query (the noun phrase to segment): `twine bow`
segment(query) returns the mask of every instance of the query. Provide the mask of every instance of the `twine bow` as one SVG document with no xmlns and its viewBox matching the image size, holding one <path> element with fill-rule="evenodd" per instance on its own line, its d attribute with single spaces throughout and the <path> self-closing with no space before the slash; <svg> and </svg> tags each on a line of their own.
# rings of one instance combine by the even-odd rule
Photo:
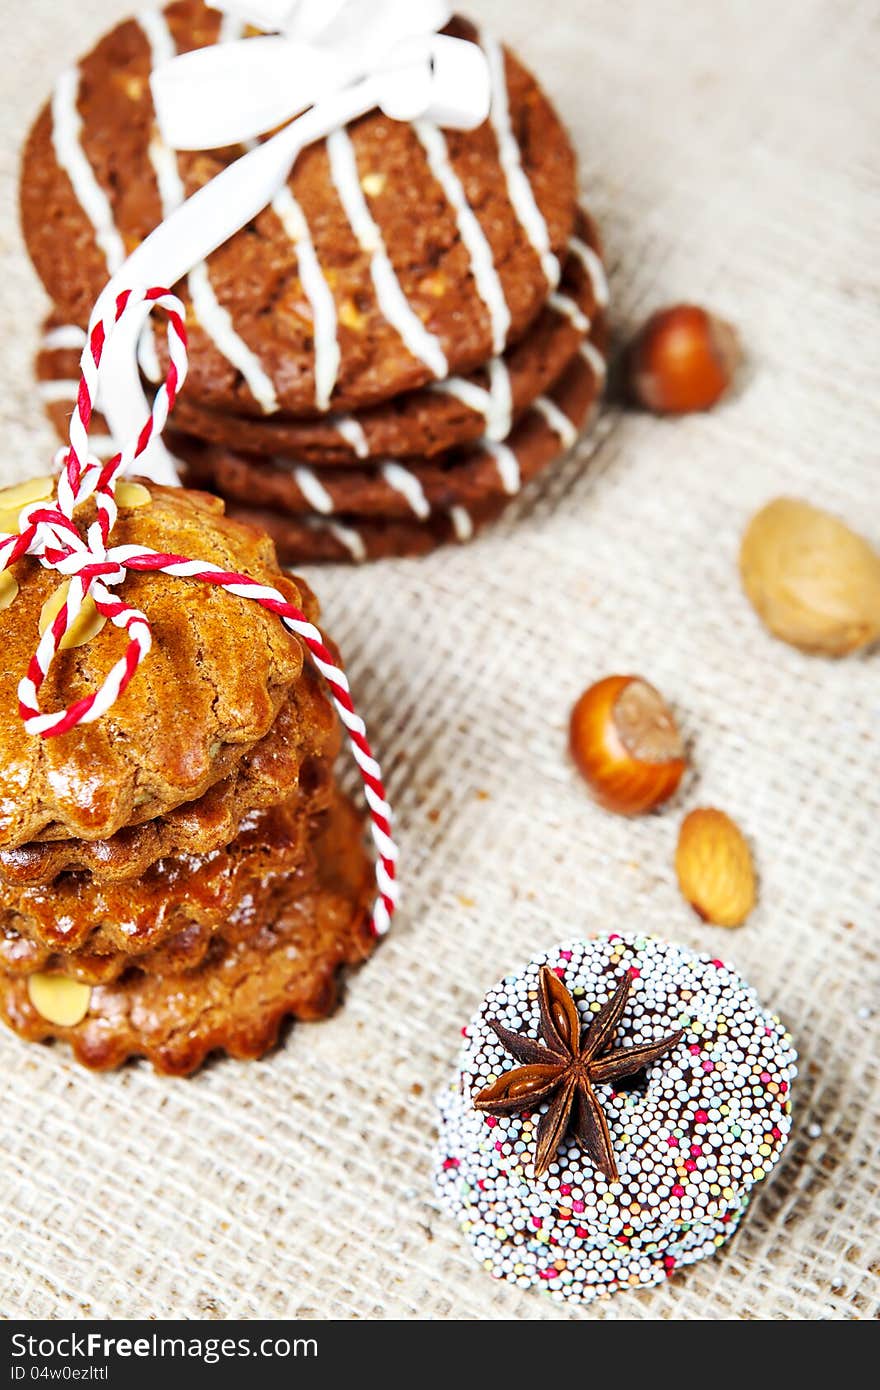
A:
<svg viewBox="0 0 880 1390">
<path fill-rule="evenodd" d="M 491 84 L 486 57 L 477 45 L 436 32 L 450 20 L 451 8 L 438 0 L 225 0 L 218 6 L 228 14 L 279 32 L 215 45 L 178 55 L 152 73 L 151 86 L 160 129 L 166 144 L 176 149 L 209 148 L 244 142 L 283 123 L 281 129 L 222 170 L 167 217 L 129 256 L 96 303 L 91 325 L 109 316 L 120 292 L 132 285 L 174 285 L 272 202 L 303 149 L 376 107 L 398 121 L 425 119 L 441 125 L 469 129 L 482 124 L 490 110 Z M 136 342 L 144 320 L 131 317 L 103 363 L 100 404 L 115 439 L 127 439 L 148 410 L 137 368 Z M 143 471 L 165 482 L 176 481 L 174 462 L 157 440 L 141 464 Z"/>
<path fill-rule="evenodd" d="M 60 451 L 61 470 L 54 499 L 29 503 L 19 511 L 17 532 L 0 533 L 0 573 L 26 555 L 70 580 L 65 602 L 43 634 L 18 688 L 19 710 L 27 733 L 47 739 L 99 718 L 120 698 L 151 648 L 152 637 L 149 618 L 112 591 L 124 582 L 128 572 L 156 572 L 215 585 L 234 595 L 254 601 L 277 615 L 288 629 L 302 639 L 327 682 L 350 742 L 364 785 L 377 853 L 377 896 L 371 922 L 377 935 L 388 930 L 397 898 L 396 870 L 397 850 L 391 836 L 391 815 L 378 762 L 373 756 L 362 719 L 356 712 L 345 673 L 335 665 L 319 630 L 276 589 L 244 574 L 222 570 L 209 562 L 159 552 L 137 544 L 112 545 L 112 532 L 117 518 L 116 483 L 161 432 L 187 371 L 186 334 L 181 301 L 165 289 L 151 288 L 140 292 L 122 291 L 108 317 L 94 323 L 81 359 L 81 380 L 70 428 L 70 446 Z M 88 435 L 102 357 L 125 318 L 157 307 L 165 310 L 170 363 L 166 379 L 158 391 L 146 423 L 121 452 L 102 465 L 88 449 Z M 99 613 L 128 635 L 126 650 L 98 687 L 65 708 L 45 713 L 39 709 L 39 692 L 88 595 Z M 84 534 L 74 512 L 93 497 L 97 515 Z"/>
</svg>

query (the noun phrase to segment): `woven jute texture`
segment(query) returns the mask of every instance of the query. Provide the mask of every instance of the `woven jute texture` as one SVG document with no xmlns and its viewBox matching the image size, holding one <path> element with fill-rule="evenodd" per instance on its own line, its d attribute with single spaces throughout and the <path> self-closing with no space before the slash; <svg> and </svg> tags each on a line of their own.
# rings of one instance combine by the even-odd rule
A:
<svg viewBox="0 0 880 1390">
<path fill-rule="evenodd" d="M 624 1294 L 582 1312 L 585 1318 L 869 1318 L 880 1304 L 877 1012 L 880 837 L 880 655 L 838 663 L 802 656 L 766 635 L 738 589 L 735 554 L 745 519 L 773 494 L 795 493 L 842 513 L 880 544 L 877 458 L 878 340 L 876 12 L 868 0 L 734 0 L 722 6 L 636 0 L 481 0 L 470 8 L 516 45 L 543 78 L 577 137 L 586 192 L 607 240 L 617 327 L 623 334 L 660 303 L 687 298 L 710 304 L 740 324 L 751 362 L 737 397 L 715 413 L 672 423 L 608 412 L 590 438 L 478 544 L 418 562 L 312 574 L 387 770 L 398 819 L 406 902 L 390 938 L 349 987 L 345 1007 L 329 1022 L 295 1029 L 277 1053 L 259 1064 L 216 1063 L 190 1082 L 160 1081 L 142 1064 L 99 1079 L 80 1071 L 63 1052 L 2 1037 L 4 1181 L 0 1185 L 0 1310 L 7 1316 L 550 1318 L 577 1314 L 489 1279 L 434 1203 L 429 1177 L 435 1094 L 453 1066 L 461 1030 L 487 985 L 538 949 L 580 930 L 633 927 L 674 937 L 735 962 L 791 1027 L 801 1054 L 794 1134 L 785 1158 L 728 1249 L 653 1292 Z M 55 448 L 31 385 L 30 360 L 45 306 L 21 246 L 14 211 L 17 151 L 53 75 L 124 11 L 122 0 L 5 0 L 2 102 L 2 468 L 9 479 L 44 469 Z M 666 691 L 685 727 L 694 765 L 678 798 L 663 814 L 632 823 L 595 810 L 566 759 L 566 722 L 573 699 L 595 677 L 638 669 Z M 760 907 L 736 933 L 701 925 L 679 899 L 671 866 L 677 829 L 686 807 L 720 804 L 748 832 L 760 870 Z"/>
</svg>

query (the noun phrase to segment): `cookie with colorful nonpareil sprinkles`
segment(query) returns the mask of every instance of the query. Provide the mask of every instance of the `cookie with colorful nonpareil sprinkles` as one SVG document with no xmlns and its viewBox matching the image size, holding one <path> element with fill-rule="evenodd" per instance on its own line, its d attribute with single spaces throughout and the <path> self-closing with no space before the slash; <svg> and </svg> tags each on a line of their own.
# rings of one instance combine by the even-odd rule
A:
<svg viewBox="0 0 880 1390">
<path fill-rule="evenodd" d="M 539 955 L 490 990 L 468 1029 L 457 1075 L 440 1098 L 440 1132 L 436 1160 L 436 1186 L 442 1203 L 458 1222 L 486 1270 L 521 1287 L 541 1286 L 559 1300 L 584 1301 L 625 1288 L 650 1286 L 713 1252 L 731 1237 L 746 1209 L 754 1187 L 774 1168 L 788 1139 L 796 1052 L 783 1023 L 763 1010 L 753 989 L 725 963 L 657 938 L 618 934 L 568 942 Z"/>
</svg>

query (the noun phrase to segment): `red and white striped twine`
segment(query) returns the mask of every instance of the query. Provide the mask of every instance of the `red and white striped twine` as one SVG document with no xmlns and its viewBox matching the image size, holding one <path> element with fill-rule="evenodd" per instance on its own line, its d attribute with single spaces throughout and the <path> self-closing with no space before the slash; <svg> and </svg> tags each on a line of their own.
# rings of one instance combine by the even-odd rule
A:
<svg viewBox="0 0 880 1390">
<path fill-rule="evenodd" d="M 236 596 L 252 600 L 273 613 L 305 643 L 329 687 L 361 774 L 377 853 L 376 876 L 378 891 L 371 922 L 377 936 L 388 931 L 397 899 L 396 865 L 397 849 L 391 834 L 391 815 L 379 765 L 373 755 L 362 718 L 356 712 L 345 673 L 335 665 L 319 630 L 277 590 L 243 574 L 225 571 L 212 564 L 135 545 L 107 545 L 117 517 L 115 483 L 162 431 L 187 372 L 186 334 L 182 302 L 164 288 L 143 291 L 125 291 L 117 298 L 115 310 L 93 327 L 81 359 L 81 380 L 70 428 L 70 446 L 61 452 L 62 466 L 54 500 L 27 504 L 18 515 L 19 532 L 0 536 L 0 572 L 28 554 L 70 580 L 65 602 L 42 636 L 18 688 L 19 708 L 26 732 L 48 739 L 101 717 L 122 694 L 150 649 L 152 637 L 149 619 L 110 591 L 124 581 L 127 571 L 156 572 L 215 585 Z M 166 379 L 154 398 L 151 414 L 139 435 L 104 465 L 89 452 L 88 432 L 96 398 L 100 359 L 122 315 L 141 305 L 165 310 L 170 363 Z M 45 714 L 39 710 L 38 695 L 67 631 L 73 625 L 89 593 L 99 613 L 128 633 L 128 648 L 99 687 L 66 708 Z M 98 513 L 84 537 L 74 520 L 75 508 L 93 495 Z"/>
</svg>

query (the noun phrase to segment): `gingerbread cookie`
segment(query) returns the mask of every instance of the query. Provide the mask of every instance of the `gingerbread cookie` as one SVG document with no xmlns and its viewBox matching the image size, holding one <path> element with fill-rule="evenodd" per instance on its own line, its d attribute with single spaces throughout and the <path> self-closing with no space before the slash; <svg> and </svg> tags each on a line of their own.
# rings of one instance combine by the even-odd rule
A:
<svg viewBox="0 0 880 1390">
<path fill-rule="evenodd" d="M 72 956 L 102 957 L 120 953 L 136 958 L 195 924 L 215 931 L 246 902 L 249 912 L 258 914 L 277 888 L 279 881 L 299 864 L 304 854 L 308 812 L 296 797 L 248 815 L 236 837 L 226 845 L 205 854 L 160 859 L 134 880 L 100 880 L 85 872 L 63 873 L 48 884 L 26 887 L 0 886 L 0 935 L 18 936 L 50 951 Z M 11 952 L 22 961 L 24 951 Z"/>
<path fill-rule="evenodd" d="M 33 1042 L 56 1037 L 69 1043 L 79 1062 L 98 1070 L 111 1069 L 132 1056 L 147 1057 L 162 1074 L 185 1075 L 197 1069 L 211 1052 L 222 1050 L 237 1058 L 259 1058 L 275 1044 L 284 1018 L 314 1019 L 328 1015 L 336 1002 L 339 969 L 364 962 L 376 943 L 369 927 L 368 906 L 372 889 L 372 871 L 360 840 L 360 820 L 349 802 L 340 796 L 322 818 L 312 841 L 317 871 L 312 881 L 290 883 L 268 919 L 232 941 L 216 937 L 198 967 L 173 974 L 152 974 L 134 968 L 114 983 L 91 988 L 41 974 L 24 977 L 0 973 L 0 1015 L 19 1035 Z"/>
<path fill-rule="evenodd" d="M 8 851 L 37 838 L 72 836 L 98 841 L 199 797 L 223 778 L 268 734 L 282 705 L 303 674 L 302 646 L 271 615 L 244 600 L 198 586 L 187 589 L 178 579 L 150 574 L 129 576 L 126 592 L 135 606 L 147 607 L 156 638 L 155 649 L 142 674 L 105 717 L 53 740 L 26 738 L 13 726 L 3 736 L 0 764 L 0 847 Z M 196 553 L 226 569 L 243 570 L 284 587 L 294 603 L 301 601 L 296 585 L 282 576 L 267 537 L 225 516 L 218 500 L 171 488 L 122 485 L 116 544 L 137 543 L 163 553 Z M 67 591 L 59 576 L 25 556 L 3 575 L 5 606 L 0 613 L 0 629 L 5 657 L 0 677 L 0 705 L 16 710 L 18 681 L 27 669 L 39 632 L 51 622 Z M 89 693 L 124 654 L 128 634 L 100 617 L 89 600 L 41 691 L 45 708 L 53 709 Z M 20 506 L 50 495 L 55 482 L 49 477 L 0 492 L 0 528 L 13 529 Z M 181 690 L 185 690 L 186 719 L 181 721 Z"/>
<path fill-rule="evenodd" d="M 164 426 L 187 366 L 182 304 L 169 292 L 134 288 L 117 301 L 118 317 L 160 307 L 167 315 L 172 368 L 130 450 L 101 465 L 89 450 L 87 437 L 103 354 L 117 332 L 117 321 L 105 320 L 90 334 L 61 475 L 6 490 L 0 510 L 0 605 L 10 654 L 0 720 L 0 747 L 9 749 L 0 798 L 8 823 L 0 823 L 0 1016 L 26 1038 L 65 1037 L 85 1064 L 102 1070 L 137 1054 L 169 1073 L 187 1073 L 215 1049 L 255 1057 L 272 1045 L 285 1016 L 319 1017 L 331 1007 L 339 967 L 363 959 L 392 921 L 397 853 L 381 773 L 331 639 L 317 627 L 318 608 L 309 588 L 283 576 L 268 535 L 225 516 L 222 503 L 206 494 L 122 478 Z M 345 727 L 365 786 L 377 853 L 375 872 L 363 846 L 361 820 L 335 786 L 333 762 Z M 28 674 L 12 685 L 19 661 Z"/>
<path fill-rule="evenodd" d="M 95 879 L 109 881 L 136 878 L 161 858 L 206 854 L 231 842 L 246 814 L 289 798 L 298 790 L 310 811 L 319 807 L 332 781 L 332 764 L 341 742 L 339 724 L 317 675 L 311 672 L 294 699 L 283 708 L 272 730 L 234 769 L 232 773 L 200 797 L 154 819 L 123 828 L 105 840 L 88 840 L 73 838 L 32 841 L 12 849 L 0 849 L 0 881 L 12 888 L 48 884 L 61 873 L 86 869 Z"/>
<path fill-rule="evenodd" d="M 515 58 L 461 20 L 451 31 L 483 44 L 492 78 L 492 117 L 475 131 L 444 131 L 424 121 L 409 126 L 375 111 L 302 152 L 285 187 L 255 219 L 192 271 L 179 289 L 187 304 L 191 355 L 188 399 L 202 407 L 256 418 L 283 410 L 302 416 L 357 410 L 455 374 L 468 373 L 524 335 L 558 281 L 560 264 L 575 222 L 574 155 L 559 119 L 539 86 Z M 106 279 L 160 221 L 242 152 L 238 149 L 175 153 L 164 144 L 155 126 L 149 80 L 152 67 L 177 53 L 229 38 L 235 28 L 196 0 L 182 0 L 116 26 L 81 62 L 64 73 L 30 133 L 22 163 L 21 202 L 25 242 L 50 297 L 65 319 L 83 326 Z M 155 373 L 156 343 L 144 339 L 145 366 Z"/>
</svg>

